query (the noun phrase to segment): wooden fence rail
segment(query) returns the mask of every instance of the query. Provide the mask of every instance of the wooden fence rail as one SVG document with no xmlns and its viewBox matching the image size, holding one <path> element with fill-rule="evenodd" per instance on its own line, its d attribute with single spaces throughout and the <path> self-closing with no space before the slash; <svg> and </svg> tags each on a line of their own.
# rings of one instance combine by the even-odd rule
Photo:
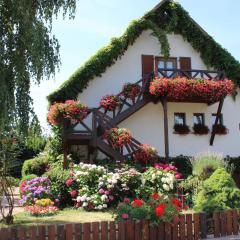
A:
<svg viewBox="0 0 240 240">
<path fill-rule="evenodd" d="M 207 220 L 206 214 L 202 213 L 181 215 L 180 217 L 176 217 L 172 223 L 163 223 L 156 226 L 152 226 L 146 221 L 137 221 L 113 222 L 102 222 L 82 223 L 59 225 L 49 225 L 13 228 L 12 227 L 0 229 L 0 240 L 196 240 L 206 238 L 208 231 L 212 231 L 215 237 L 219 237 L 229 235 L 237 235 L 239 230 L 238 217 L 238 212 L 235 210 L 218 213 L 214 213 L 213 217 Z M 209 226 L 213 227 L 209 230 Z"/>
</svg>

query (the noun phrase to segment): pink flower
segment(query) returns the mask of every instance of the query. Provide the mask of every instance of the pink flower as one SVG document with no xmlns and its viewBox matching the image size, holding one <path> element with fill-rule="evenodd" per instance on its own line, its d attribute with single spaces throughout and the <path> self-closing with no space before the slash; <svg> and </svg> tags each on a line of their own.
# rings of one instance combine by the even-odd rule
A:
<svg viewBox="0 0 240 240">
<path fill-rule="evenodd" d="M 109 191 L 105 191 L 105 195 L 109 195 Z"/>
<path fill-rule="evenodd" d="M 98 193 L 99 191 L 99 194 L 104 194 L 105 193 L 104 189 L 100 188 L 102 189 L 99 189 Z"/>
<path fill-rule="evenodd" d="M 111 194 L 109 197 L 110 202 L 111 201 L 115 200 L 114 199 L 114 198 Z"/>
<path fill-rule="evenodd" d="M 77 193 L 77 192 L 78 191 L 75 190 L 71 191 L 71 197 L 74 198 L 76 197 Z"/>
<path fill-rule="evenodd" d="M 130 216 L 126 213 L 125 213 L 123 214 L 122 215 L 122 219 L 127 220 L 129 217 Z"/>
<path fill-rule="evenodd" d="M 66 181 L 66 185 L 69 186 L 73 184 L 74 180 L 73 179 L 69 179 Z"/>
<path fill-rule="evenodd" d="M 177 178 L 175 179 L 181 179 L 182 178 L 182 174 L 180 173 L 176 173 L 175 177 Z"/>
<path fill-rule="evenodd" d="M 123 202 L 127 204 L 130 203 L 130 199 L 128 198 L 124 198 L 124 201 Z"/>
</svg>

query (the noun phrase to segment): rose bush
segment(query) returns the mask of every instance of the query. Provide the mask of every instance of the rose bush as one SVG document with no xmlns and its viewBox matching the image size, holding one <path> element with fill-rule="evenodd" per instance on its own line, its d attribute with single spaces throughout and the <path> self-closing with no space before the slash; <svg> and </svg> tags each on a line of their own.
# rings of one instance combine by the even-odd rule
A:
<svg viewBox="0 0 240 240">
<path fill-rule="evenodd" d="M 218 101 L 222 98 L 226 97 L 228 94 L 232 94 L 234 90 L 234 84 L 231 80 L 217 81 L 201 79 L 188 79 L 184 77 L 179 77 L 175 78 L 155 78 L 150 84 L 149 91 L 153 96 L 159 97 L 166 96 L 172 99 L 177 100 L 196 99 L 208 102 L 214 102 Z"/>
<path fill-rule="evenodd" d="M 88 107 L 80 102 L 80 101 L 71 100 L 67 100 L 63 103 L 55 103 L 52 105 L 51 105 L 48 113 L 48 117 L 47 117 L 50 124 L 54 125 L 58 125 L 63 123 L 64 119 L 69 119 L 73 121 L 78 122 L 82 121 L 87 116 L 88 112 Z"/>
</svg>

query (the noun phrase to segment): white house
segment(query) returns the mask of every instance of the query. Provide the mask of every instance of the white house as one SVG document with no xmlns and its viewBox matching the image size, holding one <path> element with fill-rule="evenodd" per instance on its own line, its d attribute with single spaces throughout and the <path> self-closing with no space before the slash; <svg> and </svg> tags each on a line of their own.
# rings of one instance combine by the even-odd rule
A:
<svg viewBox="0 0 240 240">
<path fill-rule="evenodd" d="M 218 71 L 214 74 L 225 72 L 226 76 L 237 84 L 240 80 L 240 64 L 224 49 L 218 44 L 196 23 L 180 5 L 169 0 L 164 0 L 142 18 L 132 23 L 121 38 L 115 39 L 107 46 L 102 49 L 71 76 L 69 80 L 65 82 L 61 88 L 57 90 L 48 97 L 50 102 L 61 101 L 68 99 L 79 99 L 91 108 L 97 108 L 102 97 L 108 94 L 120 94 L 125 83 L 135 83 L 148 73 L 159 75 L 158 69 L 185 70 L 194 78 L 195 70 L 201 70 L 196 78 L 200 77 L 201 72 L 205 73 L 201 77 L 208 78 L 215 75 L 210 71 Z M 209 150 L 220 152 L 225 155 L 240 156 L 239 142 L 240 138 L 240 96 L 238 93 L 235 97 L 231 96 L 226 97 L 221 111 L 221 105 L 218 113 L 219 101 L 212 104 L 201 103 L 191 101 L 185 102 L 168 101 L 165 106 L 167 110 L 164 123 L 164 113 L 162 104 L 149 101 L 130 114 L 115 122 L 120 127 L 128 128 L 139 142 L 149 144 L 157 149 L 160 156 L 168 155 L 172 157 L 182 155 L 190 156 L 200 152 Z M 216 120 L 217 111 L 219 116 L 218 123 L 226 126 L 227 132 L 223 135 L 213 134 L 212 127 Z M 97 144 L 92 144 L 82 138 L 78 139 L 77 134 L 72 139 L 66 140 L 66 144 L 83 144 L 91 146 L 90 150 L 95 147 L 102 150 Z M 210 130 L 208 134 L 200 135 L 193 133 L 192 126 L 197 123 L 205 124 Z M 173 130 L 176 123 L 184 123 L 190 127 L 190 133 L 184 135 L 178 134 Z M 89 118 L 86 123 L 91 124 Z M 214 140 L 210 142 L 211 136 Z"/>
</svg>

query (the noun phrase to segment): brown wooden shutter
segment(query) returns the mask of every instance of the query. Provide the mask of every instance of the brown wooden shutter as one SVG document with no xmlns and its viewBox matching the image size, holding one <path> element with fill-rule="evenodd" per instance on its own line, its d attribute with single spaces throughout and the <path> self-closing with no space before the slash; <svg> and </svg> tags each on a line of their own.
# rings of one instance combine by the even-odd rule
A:
<svg viewBox="0 0 240 240">
<path fill-rule="evenodd" d="M 153 73 L 154 69 L 154 59 L 153 55 L 142 55 L 142 75 L 143 77 L 147 74 Z"/>
<path fill-rule="evenodd" d="M 191 58 L 189 57 L 180 57 L 179 62 L 180 60 L 180 69 L 183 70 L 191 70 Z"/>
</svg>

